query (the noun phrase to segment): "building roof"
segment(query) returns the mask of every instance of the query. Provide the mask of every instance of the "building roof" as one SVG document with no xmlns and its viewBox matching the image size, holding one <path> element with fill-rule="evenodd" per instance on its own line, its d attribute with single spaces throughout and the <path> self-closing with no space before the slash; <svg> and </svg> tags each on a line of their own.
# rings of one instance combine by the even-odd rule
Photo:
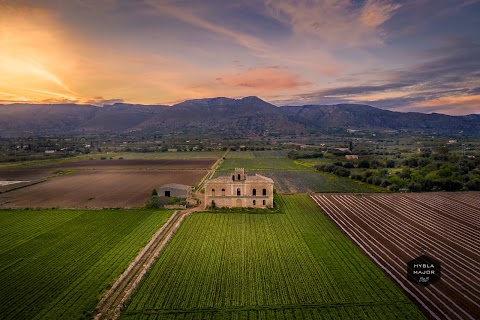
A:
<svg viewBox="0 0 480 320">
<path fill-rule="evenodd" d="M 250 175 L 252 176 L 247 175 L 245 180 L 240 180 L 232 181 L 231 175 L 227 176 L 221 176 L 210 180 L 207 182 L 219 182 L 223 183 L 230 182 L 236 182 L 236 183 L 245 181 L 248 182 L 268 182 L 273 183 L 273 179 L 257 174 L 253 175 Z"/>
<path fill-rule="evenodd" d="M 157 188 L 162 188 L 177 189 L 189 191 L 192 187 L 191 186 L 175 183 L 168 183 L 170 184 L 166 184 L 159 187 Z"/>
</svg>

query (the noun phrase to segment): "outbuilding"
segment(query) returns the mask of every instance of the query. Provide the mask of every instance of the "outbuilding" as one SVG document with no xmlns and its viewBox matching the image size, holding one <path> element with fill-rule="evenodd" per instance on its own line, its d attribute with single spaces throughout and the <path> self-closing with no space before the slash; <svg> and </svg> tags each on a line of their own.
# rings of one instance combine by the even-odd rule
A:
<svg viewBox="0 0 480 320">
<path fill-rule="evenodd" d="M 181 184 L 173 183 L 169 183 L 171 184 L 166 184 L 157 188 L 156 190 L 159 197 L 171 197 L 186 198 L 190 195 L 192 188 L 191 186 Z"/>
</svg>

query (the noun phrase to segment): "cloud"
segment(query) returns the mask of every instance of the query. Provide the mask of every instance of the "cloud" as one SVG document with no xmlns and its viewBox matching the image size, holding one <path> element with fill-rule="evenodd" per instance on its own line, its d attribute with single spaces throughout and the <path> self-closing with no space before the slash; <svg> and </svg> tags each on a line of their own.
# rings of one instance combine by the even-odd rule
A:
<svg viewBox="0 0 480 320">
<path fill-rule="evenodd" d="M 68 60 L 69 42 L 64 31 L 55 20 L 55 16 L 50 10 L 22 5 L 3 5 L 0 11 L 0 42 L 2 46 L 0 53 L 0 91 L 21 99 L 26 92 L 27 99 L 36 97 L 41 99 L 48 95 L 70 99 L 75 99 L 78 95 L 65 81 L 63 75 L 69 66 Z"/>
<path fill-rule="evenodd" d="M 188 7 L 176 7 L 162 2 L 162 3 L 151 0 L 147 0 L 147 3 L 157 10 L 158 13 L 172 17 L 196 27 L 209 31 L 221 36 L 227 40 L 231 40 L 244 47 L 257 52 L 268 52 L 270 49 L 263 41 L 256 37 L 236 31 L 219 24 L 214 23 L 207 19 L 202 17 L 199 13 L 192 12 L 192 9 Z"/>
<path fill-rule="evenodd" d="M 235 87 L 244 87 L 255 90 L 266 91 L 271 91 L 283 89 L 294 89 L 310 84 L 306 81 L 303 81 L 297 76 L 283 69 L 271 67 L 272 68 L 256 68 L 248 69 L 247 71 L 235 74 L 228 74 L 216 79 L 217 81 L 223 85 Z"/>
<path fill-rule="evenodd" d="M 468 96 L 460 95 L 458 96 L 442 97 L 437 99 L 433 99 L 418 103 L 410 107 L 410 109 L 416 110 L 424 112 L 438 112 L 447 113 L 453 115 L 459 115 L 470 114 L 475 113 L 480 114 L 480 95 L 472 95 Z"/>
<path fill-rule="evenodd" d="M 382 108 L 402 111 L 443 112 L 453 114 L 480 113 L 480 59 L 480 45 L 467 41 L 450 41 L 443 47 L 428 51 L 430 59 L 426 62 L 402 69 L 386 70 L 377 73 L 375 83 L 366 83 L 355 86 L 345 86 L 329 88 L 294 95 L 287 98 L 278 97 L 278 101 L 290 104 L 315 104 L 350 103 L 363 103 Z M 355 78 L 353 82 L 359 82 Z"/>
<path fill-rule="evenodd" d="M 290 25 L 293 31 L 297 34 L 302 34 L 314 36 L 327 43 L 332 43 L 337 45 L 360 46 L 383 43 L 382 34 L 378 28 L 392 17 L 400 5 L 392 1 L 384 0 L 367 0 L 364 4 L 354 5 L 353 1 L 345 0 L 325 0 L 321 1 L 307 0 L 265 0 L 266 9 L 266 13 L 270 16 L 285 24 Z"/>
</svg>

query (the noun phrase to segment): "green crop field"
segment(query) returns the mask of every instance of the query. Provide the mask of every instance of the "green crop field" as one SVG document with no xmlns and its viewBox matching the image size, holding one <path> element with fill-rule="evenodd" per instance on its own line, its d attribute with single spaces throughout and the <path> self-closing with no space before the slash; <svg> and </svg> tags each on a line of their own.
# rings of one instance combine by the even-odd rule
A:
<svg viewBox="0 0 480 320">
<path fill-rule="evenodd" d="M 275 181 L 275 186 L 274 186 L 278 193 L 314 193 L 353 192 L 369 193 L 374 192 L 389 192 L 386 188 L 379 187 L 348 178 L 340 177 L 333 174 L 309 170 L 260 170 L 255 172 L 271 178 Z"/>
<path fill-rule="evenodd" d="M 125 269 L 136 254 L 160 226 L 166 222 L 171 213 L 166 211 L 134 210 L 97 210 L 93 211 L 77 210 L 0 210 L 0 319 L 71 319 L 90 318 L 98 299 Z"/>
<path fill-rule="evenodd" d="M 222 174 L 233 171 L 236 168 L 243 168 L 248 171 L 259 170 L 309 170 L 310 168 L 304 166 L 297 163 L 293 160 L 286 158 L 232 158 L 227 154 L 226 158 L 218 170 L 223 172 Z"/>
<path fill-rule="evenodd" d="M 277 213 L 256 214 L 240 213 L 197 213 L 187 218 L 145 279 L 122 315 L 123 319 L 370 319 L 423 319 L 423 315 L 385 275 L 349 241 L 306 195 L 279 196 L 277 202 L 282 210 Z"/>
</svg>

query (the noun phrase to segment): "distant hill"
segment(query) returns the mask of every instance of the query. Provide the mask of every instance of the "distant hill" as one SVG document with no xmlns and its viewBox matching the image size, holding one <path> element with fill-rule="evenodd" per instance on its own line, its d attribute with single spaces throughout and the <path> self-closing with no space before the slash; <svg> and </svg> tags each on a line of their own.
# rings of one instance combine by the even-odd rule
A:
<svg viewBox="0 0 480 320">
<path fill-rule="evenodd" d="M 375 131 L 391 131 L 450 134 L 462 131 L 466 134 L 480 134 L 480 115 L 452 116 L 437 114 L 403 113 L 384 110 L 365 105 L 345 104 L 333 105 L 275 106 L 256 97 L 247 97 L 240 99 L 220 98 L 188 100 L 172 106 L 158 105 L 140 105 L 120 103 L 98 107 L 90 105 L 61 104 L 55 105 L 20 104 L 0 105 L 0 136 L 35 136 L 47 134 L 73 134 L 141 131 L 152 131 L 168 133 L 217 133 L 241 136 L 247 136 L 269 134 L 285 134 L 317 131 L 318 132 L 349 129 Z"/>
<path fill-rule="evenodd" d="M 457 133 L 461 131 L 471 134 L 479 133 L 480 129 L 480 115 L 452 116 L 434 113 L 428 114 L 412 112 L 406 113 L 390 111 L 372 107 L 367 105 L 347 104 L 341 104 L 337 105 L 322 105 L 288 106 L 280 107 L 292 120 L 317 128 L 335 128 L 354 129 L 374 131 L 380 131 L 391 130 L 407 132 L 430 133 Z"/>
</svg>

